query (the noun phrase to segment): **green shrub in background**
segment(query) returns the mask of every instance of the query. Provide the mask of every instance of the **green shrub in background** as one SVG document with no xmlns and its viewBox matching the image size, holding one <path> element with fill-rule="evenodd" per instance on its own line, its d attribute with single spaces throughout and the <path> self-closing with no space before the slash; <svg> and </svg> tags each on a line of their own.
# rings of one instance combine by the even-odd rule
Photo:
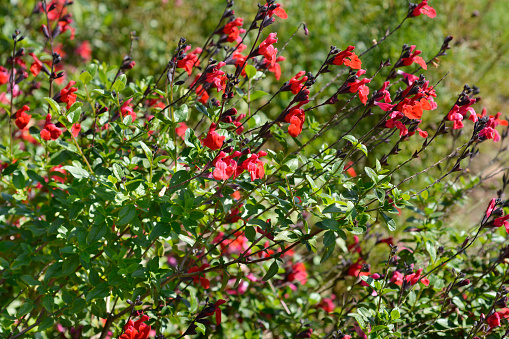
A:
<svg viewBox="0 0 509 339">
<path fill-rule="evenodd" d="M 504 33 L 496 28 L 495 18 L 503 23 L 503 1 L 477 2 L 477 9 L 465 4 L 387 1 L 292 1 L 254 5 L 248 2 L 205 2 L 185 1 L 141 1 L 91 2 L 58 1 L 0 4 L 1 19 L 0 120 L 2 124 L 0 224 L 0 338 L 171 338 L 196 337 L 239 338 L 433 338 L 437 337 L 502 338 L 508 336 L 507 280 L 509 218 L 504 192 L 509 182 L 506 151 L 507 122 L 497 111 L 503 108 Z M 467 19 L 472 28 L 455 32 Z M 489 98 L 480 102 L 478 86 Z M 469 206 L 468 214 L 460 211 L 459 205 Z"/>
</svg>

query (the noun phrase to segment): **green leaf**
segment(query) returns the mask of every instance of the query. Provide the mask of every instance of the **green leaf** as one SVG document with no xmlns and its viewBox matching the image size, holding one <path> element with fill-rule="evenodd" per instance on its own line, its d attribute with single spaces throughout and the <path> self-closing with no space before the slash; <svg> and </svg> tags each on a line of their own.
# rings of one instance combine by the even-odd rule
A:
<svg viewBox="0 0 509 339">
<path fill-rule="evenodd" d="M 377 183 L 379 182 L 378 177 L 375 171 L 372 169 L 368 167 L 365 167 L 364 169 L 369 178 L 374 182 Z"/>
<path fill-rule="evenodd" d="M 247 64 L 245 67 L 245 72 L 248 77 L 251 78 L 255 76 L 257 71 L 256 72 L 256 68 L 254 66 Z"/>
<path fill-rule="evenodd" d="M 296 239 L 289 238 L 291 237 L 289 236 L 293 234 L 291 231 L 285 230 L 276 235 L 274 239 L 276 241 L 280 241 L 282 240 L 288 242 L 292 242 L 296 240 Z"/>
<path fill-rule="evenodd" d="M 113 88 L 118 92 L 125 88 L 127 80 L 126 76 L 127 75 L 123 74 L 121 75 L 120 75 L 113 85 Z"/>
<path fill-rule="evenodd" d="M 335 233 L 332 231 L 327 231 L 324 235 L 323 242 L 324 246 L 328 247 L 332 245 L 335 242 L 336 238 Z"/>
<path fill-rule="evenodd" d="M 82 83 L 87 84 L 93 79 L 92 75 L 87 71 L 84 71 L 80 74 L 79 79 Z"/>
<path fill-rule="evenodd" d="M 325 219 L 315 224 L 315 226 L 325 230 L 329 230 L 338 231 L 339 229 L 339 224 L 336 220 L 332 219 Z"/>
<path fill-rule="evenodd" d="M 187 121 L 188 117 L 189 110 L 187 105 L 183 104 L 185 105 L 180 106 L 177 110 L 174 111 L 175 122 L 183 122 Z"/>
<path fill-rule="evenodd" d="M 266 281 L 273 277 L 278 272 L 279 268 L 278 264 L 276 260 L 274 260 L 274 261 L 269 268 L 269 269 L 265 275 L 262 280 L 265 281 Z"/>
<path fill-rule="evenodd" d="M 87 294 L 86 298 L 86 302 L 88 303 L 93 300 L 96 299 L 102 299 L 106 297 L 110 294 L 109 286 L 105 283 L 101 283 L 95 287 Z"/>
<path fill-rule="evenodd" d="M 60 114 L 60 108 L 57 102 L 51 98 L 47 97 L 44 97 L 44 98 L 49 104 L 52 109 L 55 113 L 56 114 Z"/>
<path fill-rule="evenodd" d="M 136 213 L 136 209 L 134 205 L 130 204 L 128 205 L 123 207 L 120 211 L 118 215 L 119 220 L 115 224 L 120 226 L 128 223 L 135 217 Z"/>
<path fill-rule="evenodd" d="M 25 300 L 21 306 L 17 311 L 17 313 L 16 315 L 18 318 L 29 313 L 33 308 L 33 302 L 29 300 Z"/>
<path fill-rule="evenodd" d="M 26 284 L 31 286 L 38 285 L 42 285 L 42 283 L 31 276 L 29 275 L 23 275 L 22 277 L 21 275 L 21 280 L 26 283 Z"/>
<path fill-rule="evenodd" d="M 385 214 L 386 213 L 381 212 L 381 214 L 388 227 L 390 231 L 395 231 L 396 229 L 396 224 L 394 220 Z"/>
<path fill-rule="evenodd" d="M 429 240 L 427 241 L 426 242 L 426 249 L 430 255 L 432 260 L 433 265 L 434 264 L 436 260 L 436 251 L 435 247 L 431 241 Z"/>
<path fill-rule="evenodd" d="M 245 228 L 245 235 L 248 240 L 252 242 L 255 240 L 256 232 L 254 228 L 254 227 L 247 225 Z"/>
<path fill-rule="evenodd" d="M 260 98 L 269 94 L 261 90 L 258 90 L 250 94 L 250 100 L 251 102 Z"/>
<path fill-rule="evenodd" d="M 16 171 L 18 172 L 14 173 L 12 181 L 14 185 L 17 189 L 24 189 L 26 184 L 26 181 L 24 175 L 20 171 Z"/>
<path fill-rule="evenodd" d="M 76 256 L 65 259 L 63 264 L 62 271 L 62 275 L 65 276 L 72 274 L 75 271 L 79 264 L 79 260 L 77 256 Z"/>
<path fill-rule="evenodd" d="M 400 318 L 400 313 L 398 308 L 396 308 L 391 311 L 391 320 L 396 320 Z"/>
<path fill-rule="evenodd" d="M 143 141 L 139 141 L 140 145 L 141 145 L 142 149 L 146 156 L 150 161 L 152 164 L 153 155 L 151 150 Z"/>
<path fill-rule="evenodd" d="M 46 294 L 48 295 L 45 295 L 42 302 L 45 309 L 50 313 L 53 311 L 54 307 L 54 301 L 53 296 Z"/>
<path fill-rule="evenodd" d="M 76 179 L 89 178 L 89 173 L 85 170 L 84 169 L 72 166 L 64 166 L 62 168 L 71 173 Z"/>
</svg>

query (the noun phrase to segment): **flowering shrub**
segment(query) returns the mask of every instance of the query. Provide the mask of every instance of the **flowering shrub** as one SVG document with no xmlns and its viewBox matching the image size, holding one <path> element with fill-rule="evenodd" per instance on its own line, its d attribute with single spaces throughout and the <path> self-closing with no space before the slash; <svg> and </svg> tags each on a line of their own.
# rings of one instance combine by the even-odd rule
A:
<svg viewBox="0 0 509 339">
<path fill-rule="evenodd" d="M 353 46 L 331 46 L 318 69 L 300 70 L 285 81 L 282 70 L 293 65 L 283 50 L 293 39 L 282 42 L 275 31 L 290 16 L 284 5 L 267 0 L 252 19 L 236 16 L 232 1 L 228 1 L 216 27 L 200 48 L 181 37 L 160 73 L 130 78 L 130 72 L 144 62 L 133 58 L 137 37 L 133 31 L 128 54 L 115 67 L 98 60 L 91 61 L 91 45 L 83 41 L 75 51 L 79 58 L 64 63 L 62 45 L 75 38 L 72 0 L 51 1 L 36 4 L 30 27 L 12 32 L 10 55 L 0 70 L 0 89 L 2 126 L 1 173 L 0 338 L 12 338 L 179 338 L 193 336 L 227 338 L 363 338 L 506 337 L 509 312 L 507 306 L 509 209 L 503 194 L 509 182 L 505 153 L 509 122 L 480 105 L 479 89 L 465 85 L 449 107 L 439 107 L 436 101 L 442 80 L 426 70 L 445 56 L 453 37 L 447 36 L 437 52 L 421 51 L 414 45 L 403 45 L 401 53 L 368 68 L 362 59 L 412 20 L 431 20 L 440 14 L 425 0 L 409 6 L 406 15 L 365 51 Z M 455 214 L 454 208 L 475 194 L 478 201 L 473 218 Z M 268 112 L 274 102 L 284 103 L 284 109 L 271 116 Z M 494 185 L 496 193 L 482 194 L 483 184 Z M 304 23 L 296 31 L 312 35 Z M 441 139 L 448 147 L 434 148 Z M 279 88 L 270 94 L 262 89 Z"/>
</svg>

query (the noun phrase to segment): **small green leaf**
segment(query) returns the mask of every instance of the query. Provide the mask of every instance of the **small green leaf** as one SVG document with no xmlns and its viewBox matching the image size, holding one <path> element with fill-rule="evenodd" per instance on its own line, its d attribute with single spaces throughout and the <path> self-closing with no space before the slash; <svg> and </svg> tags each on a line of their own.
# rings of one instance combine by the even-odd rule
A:
<svg viewBox="0 0 509 339">
<path fill-rule="evenodd" d="M 245 72 L 248 77 L 251 78 L 255 76 L 257 71 L 256 72 L 256 68 L 254 66 L 247 64 L 245 67 Z"/>
<path fill-rule="evenodd" d="M 391 320 L 396 320 L 400 318 L 400 313 L 398 308 L 396 308 L 391 311 Z"/>
<path fill-rule="evenodd" d="M 60 108 L 57 102 L 51 98 L 47 97 L 44 97 L 44 98 L 49 104 L 53 111 L 57 114 L 61 113 L 60 112 Z"/>
<path fill-rule="evenodd" d="M 175 122 L 183 122 L 187 121 L 188 117 L 189 110 L 187 105 L 183 104 L 185 105 L 180 106 L 177 110 L 174 111 Z"/>
<path fill-rule="evenodd" d="M 266 274 L 263 278 L 263 279 L 261 280 L 266 281 L 273 277 L 278 272 L 279 268 L 278 264 L 276 260 L 274 260 L 274 261 L 269 268 L 269 269 Z"/>
<path fill-rule="evenodd" d="M 140 145 L 141 145 L 142 149 L 146 156 L 150 161 L 152 164 L 152 159 L 153 155 L 151 150 L 143 141 L 139 141 Z"/>
<path fill-rule="evenodd" d="M 106 297 L 110 294 L 110 291 L 108 286 L 106 283 L 102 283 L 95 287 L 87 294 L 86 299 L 87 303 L 95 299 L 102 299 Z"/>
<path fill-rule="evenodd" d="M 128 205 L 123 207 L 120 211 L 118 215 L 119 220 L 116 223 L 116 225 L 124 225 L 128 223 L 135 217 L 136 213 L 136 209 L 134 205 L 130 204 Z"/>
<path fill-rule="evenodd" d="M 89 173 L 85 170 L 84 169 L 72 166 L 64 166 L 62 168 L 71 173 L 76 179 L 89 178 Z"/>
<path fill-rule="evenodd" d="M 127 80 L 126 76 L 127 75 L 123 74 L 121 75 L 120 75 L 113 85 L 113 88 L 118 92 L 125 88 Z"/>
<path fill-rule="evenodd" d="M 396 224 L 394 220 L 385 214 L 386 213 L 381 212 L 381 214 L 388 227 L 390 231 L 395 231 L 396 229 Z"/>
<path fill-rule="evenodd" d="M 253 101 L 258 99 L 264 96 L 268 95 L 269 94 L 261 90 L 258 90 L 250 94 L 250 101 Z"/>
<path fill-rule="evenodd" d="M 82 83 L 87 84 L 93 79 L 92 75 L 87 71 L 84 71 L 80 74 L 79 79 Z"/>
</svg>

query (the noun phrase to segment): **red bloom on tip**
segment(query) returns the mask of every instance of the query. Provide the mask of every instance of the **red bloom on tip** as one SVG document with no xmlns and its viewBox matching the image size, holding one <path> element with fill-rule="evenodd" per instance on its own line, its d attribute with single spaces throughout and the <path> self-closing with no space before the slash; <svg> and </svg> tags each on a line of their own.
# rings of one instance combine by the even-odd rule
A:
<svg viewBox="0 0 509 339">
<path fill-rule="evenodd" d="M 288 83 L 285 87 L 285 90 L 289 90 L 294 94 L 298 94 L 301 89 L 301 88 L 305 86 L 303 84 L 307 81 L 308 77 L 304 75 L 307 73 L 304 71 L 299 71 L 294 77 L 290 79 Z"/>
<path fill-rule="evenodd" d="M 1 66 L 0 67 L 0 85 L 6 84 L 8 82 L 9 78 L 9 73 L 7 69 L 5 67 Z"/>
<path fill-rule="evenodd" d="M 16 112 L 15 116 L 16 118 L 15 123 L 17 127 L 21 130 L 25 129 L 25 128 L 28 124 L 29 123 L 32 116 L 25 113 L 30 110 L 30 106 L 24 105 L 23 107 Z"/>
<path fill-rule="evenodd" d="M 246 159 L 242 164 L 242 168 L 246 170 L 250 173 L 251 179 L 252 181 L 263 178 L 264 174 L 265 174 L 264 169 L 264 164 L 259 158 L 267 155 L 267 153 L 263 151 L 261 151 L 257 154 L 251 154 L 250 158 Z"/>
<path fill-rule="evenodd" d="M 55 124 L 51 123 L 51 114 L 46 115 L 46 120 L 44 128 L 41 130 L 40 134 L 42 139 L 47 141 L 50 140 L 57 140 L 62 133 L 62 130 L 55 125 Z"/>
<path fill-rule="evenodd" d="M 292 270 L 291 271 L 287 278 L 288 281 L 292 282 L 296 280 L 297 281 L 304 286 L 307 282 L 308 274 L 305 267 L 304 263 L 300 262 L 299 263 L 293 264 L 290 270 Z"/>
<path fill-rule="evenodd" d="M 495 116 L 489 116 L 490 119 L 493 119 L 495 126 L 501 125 L 504 126 L 508 126 L 509 124 L 509 122 L 506 120 L 505 119 L 503 120 L 500 119 L 501 113 L 502 112 L 498 112 Z"/>
<path fill-rule="evenodd" d="M 205 105 L 207 102 L 209 98 L 209 96 L 208 92 L 204 89 L 202 85 L 198 85 L 200 86 L 197 86 L 196 91 L 198 101 Z"/>
<path fill-rule="evenodd" d="M 236 117 L 236 118 L 232 123 L 237 127 L 235 130 L 235 131 L 237 135 L 241 135 L 243 133 L 244 129 L 244 127 L 241 121 L 243 119 L 246 117 L 246 114 L 241 114 Z"/>
<path fill-rule="evenodd" d="M 486 319 L 486 321 L 490 327 L 491 328 L 502 326 L 501 325 L 500 319 L 501 321 L 500 314 L 497 312 L 494 313 Z"/>
<path fill-rule="evenodd" d="M 361 272 L 361 270 L 363 266 L 363 262 L 359 260 L 355 263 L 354 263 L 348 268 L 347 275 L 355 277 L 363 276 L 367 276 L 371 274 L 368 272 Z"/>
<path fill-rule="evenodd" d="M 349 161 L 346 166 L 347 168 L 346 172 L 349 176 L 354 177 L 358 176 L 354 168 L 352 167 L 354 163 L 353 161 Z"/>
<path fill-rule="evenodd" d="M 494 225 L 495 227 L 499 227 L 504 226 L 506 230 L 506 231 L 509 235 L 509 223 L 508 218 L 509 220 L 509 215 L 508 215 L 501 217 L 494 220 Z"/>
<path fill-rule="evenodd" d="M 339 52 L 334 58 L 332 62 L 332 64 L 339 65 L 344 65 L 353 69 L 360 69 L 362 64 L 361 60 L 359 58 L 354 52 L 351 52 L 356 48 L 353 46 L 349 46 L 346 50 Z"/>
<path fill-rule="evenodd" d="M 58 24 L 61 30 L 61 33 L 65 33 L 68 29 L 71 33 L 70 40 L 74 40 L 75 36 L 75 28 L 71 27 L 70 24 L 72 22 L 72 18 L 71 20 L 70 15 L 66 16 L 61 20 L 58 22 Z"/>
<path fill-rule="evenodd" d="M 497 203 L 497 198 L 493 198 L 490 202 L 490 203 L 487 209 L 485 214 L 487 219 L 488 218 L 489 218 L 491 214 L 495 208 Z"/>
<path fill-rule="evenodd" d="M 196 276 L 192 276 L 193 282 L 196 283 L 200 283 L 200 284 L 204 289 L 208 289 L 210 286 L 210 281 L 204 277 L 203 277 L 199 275 L 194 275 Z M 204 264 L 200 267 L 193 267 L 190 269 L 189 269 L 188 273 L 200 272 L 211 266 L 208 264 Z"/>
<path fill-rule="evenodd" d="M 44 67 L 43 64 L 37 57 L 34 53 L 29 53 L 29 54 L 34 60 L 30 68 L 30 70 L 33 76 L 37 76 L 43 68 Z"/>
<path fill-rule="evenodd" d="M 427 16 L 431 18 L 435 18 L 436 16 L 436 12 L 434 8 L 428 5 L 428 0 L 424 0 L 414 8 L 411 15 L 412 17 L 416 17 L 422 14 Z"/>
<path fill-rule="evenodd" d="M 277 63 L 286 60 L 286 58 L 282 56 L 278 56 L 280 57 L 277 57 L 275 62 L 274 65 L 271 65 L 271 61 L 265 58 L 264 59 L 264 64 L 268 66 L 268 71 L 274 73 L 276 80 L 280 80 L 281 74 L 281 66 Z"/>
<path fill-rule="evenodd" d="M 176 134 L 183 139 L 184 139 L 185 133 L 188 128 L 189 128 L 184 122 L 180 122 L 179 124 L 178 122 L 178 127 L 174 130 L 176 130 Z"/>
<path fill-rule="evenodd" d="M 219 326 L 221 322 L 221 313 L 220 306 L 225 303 L 226 303 L 226 300 L 221 299 L 216 302 L 217 303 L 211 304 L 208 305 L 210 306 L 206 308 L 203 312 L 205 316 L 209 316 L 215 314 L 216 322 L 217 325 Z"/>
<path fill-rule="evenodd" d="M 214 87 L 216 87 L 218 92 L 224 90 L 226 84 L 227 78 L 225 75 L 225 72 L 218 70 L 222 67 L 227 64 L 224 62 L 220 62 L 212 67 L 211 67 L 209 71 L 206 73 L 205 80 L 208 83 L 212 83 Z"/>
<path fill-rule="evenodd" d="M 355 80 L 354 82 L 350 82 L 348 83 L 349 87 L 349 91 L 352 93 L 359 92 L 359 97 L 361 101 L 364 105 L 366 105 L 369 93 L 369 88 L 365 84 L 370 83 L 371 79 L 365 78 L 361 80 Z M 365 73 L 364 69 L 357 72 L 357 76 L 359 76 Z"/>
<path fill-rule="evenodd" d="M 201 140 L 201 144 L 211 149 L 212 150 L 216 150 L 221 148 L 226 137 L 224 136 L 220 136 L 216 131 L 215 133 L 216 126 L 215 122 L 210 124 L 209 130 L 206 137 L 205 138 Z"/>
<path fill-rule="evenodd" d="M 77 96 L 75 93 L 78 89 L 74 87 L 70 87 L 72 86 L 77 82 L 73 81 L 70 81 L 65 88 L 63 88 L 60 92 L 60 98 L 61 102 L 67 103 L 67 109 L 68 109 L 76 102 Z"/>
<path fill-rule="evenodd" d="M 301 109 L 300 106 L 295 106 L 290 109 L 288 113 L 285 117 L 285 121 L 289 123 L 288 131 L 291 136 L 295 138 L 296 137 L 302 132 L 304 121 L 305 123 L 305 114 L 304 110 Z"/>
<path fill-rule="evenodd" d="M 278 39 L 276 38 L 277 34 L 278 33 L 270 33 L 268 37 L 262 42 L 261 43 L 258 48 L 258 54 L 263 56 L 267 59 L 270 66 L 271 67 L 275 65 L 277 58 L 277 54 L 278 50 L 272 46 L 272 44 L 277 43 Z"/>
<path fill-rule="evenodd" d="M 92 49 L 89 41 L 84 40 L 76 49 L 76 52 L 83 60 L 87 62 L 91 60 L 92 58 Z"/>
<path fill-rule="evenodd" d="M 133 98 L 131 98 L 129 99 L 124 101 L 122 105 L 121 106 L 120 111 L 122 115 L 122 117 L 127 117 L 125 116 L 130 115 L 132 119 L 133 123 L 134 122 L 137 116 L 130 104 L 133 100 Z"/>
<path fill-rule="evenodd" d="M 276 8 L 272 10 L 267 11 L 267 15 L 270 17 L 272 17 L 274 15 L 279 17 L 282 19 L 287 19 L 288 17 L 287 13 L 286 12 L 281 6 L 279 3 L 274 5 L 276 5 Z M 268 5 L 264 5 L 265 7 Z"/>
<path fill-rule="evenodd" d="M 79 134 L 79 133 L 81 130 L 81 124 L 77 123 L 74 123 L 71 128 L 71 134 L 76 138 Z"/>
<path fill-rule="evenodd" d="M 135 322 L 133 320 L 129 320 L 127 324 L 123 327 L 124 333 L 118 339 L 147 339 L 149 335 L 151 330 L 150 326 L 144 323 L 146 321 L 150 319 L 147 315 L 143 315 L 140 319 Z"/>
<path fill-rule="evenodd" d="M 226 152 L 221 151 L 213 162 L 215 166 L 213 173 L 213 177 L 217 180 L 226 180 L 236 173 L 237 169 L 237 162 L 231 159 L 240 156 L 242 153 L 238 151 L 235 152 L 231 155 L 226 157 Z"/>
<path fill-rule="evenodd" d="M 202 51 L 202 49 L 198 47 L 194 50 L 185 56 L 182 60 L 178 60 L 177 63 L 177 67 L 180 68 L 184 69 L 188 74 L 190 76 L 192 72 L 192 69 L 195 65 L 197 68 L 200 64 L 200 61 L 198 57 L 198 56 Z M 185 48 L 185 52 L 191 49 L 190 45 Z"/>
<path fill-rule="evenodd" d="M 400 286 L 404 283 L 402 282 L 405 281 L 410 284 L 413 285 L 417 284 L 419 281 L 424 284 L 422 285 L 429 286 L 430 281 L 426 278 L 420 278 L 422 273 L 423 269 L 419 269 L 418 271 L 409 275 L 404 276 L 401 272 L 397 271 L 394 272 L 393 275 L 390 280 L 391 283 L 395 283 L 396 285 Z"/>
<path fill-rule="evenodd" d="M 239 27 L 243 25 L 243 18 L 239 17 L 237 17 L 232 21 L 228 23 L 224 26 L 223 31 L 227 36 L 227 41 L 230 42 L 236 41 L 239 37 L 240 33 Z"/>
<path fill-rule="evenodd" d="M 408 66 L 412 64 L 412 63 L 416 63 L 420 65 L 423 69 L 427 70 L 427 65 L 423 58 L 418 55 L 422 53 L 423 52 L 419 50 L 415 50 L 416 46 L 412 45 L 409 51 L 410 55 L 407 57 L 401 59 L 401 64 L 405 66 Z"/>
</svg>

